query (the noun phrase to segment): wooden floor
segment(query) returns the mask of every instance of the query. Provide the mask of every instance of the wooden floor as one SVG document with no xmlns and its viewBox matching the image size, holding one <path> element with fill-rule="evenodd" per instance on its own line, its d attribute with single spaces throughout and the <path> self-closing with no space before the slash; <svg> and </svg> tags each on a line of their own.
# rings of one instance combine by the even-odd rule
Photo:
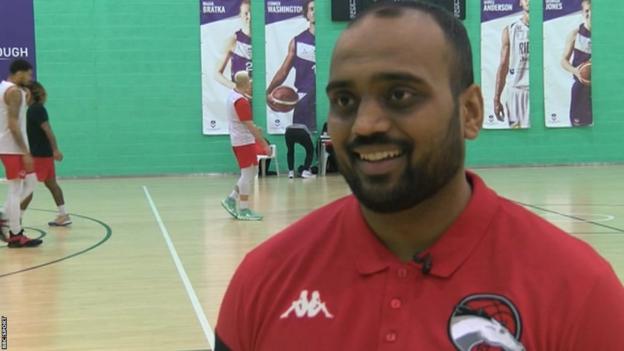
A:
<svg viewBox="0 0 624 351">
<path fill-rule="evenodd" d="M 44 187 L 39 186 L 30 211 L 25 215 L 24 224 L 34 236 L 44 235 L 44 244 L 40 248 L 17 250 L 0 247 L 0 315 L 8 317 L 8 350 L 209 350 L 210 326 L 214 327 L 221 298 L 234 269 L 248 250 L 313 209 L 349 192 L 341 177 L 335 176 L 306 180 L 271 177 L 257 182 L 254 204 L 267 218 L 261 222 L 234 222 L 219 204 L 235 180 L 234 176 L 184 177 L 83 180 L 66 180 L 62 184 L 74 222 L 71 228 L 50 229 L 44 224 L 54 216 L 52 199 Z M 476 171 L 499 193 L 521 203 L 566 230 L 590 243 L 613 264 L 620 278 L 624 280 L 624 166 L 605 167 L 482 169 Z M 1 184 L 0 194 L 4 194 L 6 187 Z"/>
</svg>

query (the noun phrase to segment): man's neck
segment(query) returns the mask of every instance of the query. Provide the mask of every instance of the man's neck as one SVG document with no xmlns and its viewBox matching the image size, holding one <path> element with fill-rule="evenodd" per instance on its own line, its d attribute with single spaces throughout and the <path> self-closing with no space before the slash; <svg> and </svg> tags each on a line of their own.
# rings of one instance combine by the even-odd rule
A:
<svg viewBox="0 0 624 351">
<path fill-rule="evenodd" d="M 313 23 L 309 23 L 309 28 L 308 30 L 312 33 L 310 34 L 315 35 L 315 24 Z"/>
<path fill-rule="evenodd" d="M 522 17 L 521 20 L 525 25 L 529 26 L 529 14 L 528 12 L 524 12 Z"/>
<path fill-rule="evenodd" d="M 470 186 L 463 169 L 454 176 L 452 180 L 432 197 L 426 200 L 415 207 L 397 213 L 387 214 L 382 214 L 374 212 L 362 207 L 362 212 L 366 221 L 383 244 L 403 261 L 410 261 L 414 255 L 428 248 L 447 230 L 466 207 L 470 199 L 472 191 Z"/>
</svg>

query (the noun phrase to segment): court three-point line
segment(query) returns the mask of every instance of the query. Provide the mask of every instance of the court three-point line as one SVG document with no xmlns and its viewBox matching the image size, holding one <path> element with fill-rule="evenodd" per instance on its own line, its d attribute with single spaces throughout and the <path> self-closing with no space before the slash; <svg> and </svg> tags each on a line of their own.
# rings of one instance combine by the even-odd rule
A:
<svg viewBox="0 0 624 351">
<path fill-rule="evenodd" d="M 150 194 L 146 186 L 143 186 L 143 188 L 145 195 L 160 229 L 168 248 L 174 262 L 179 275 L 182 281 L 188 296 L 193 306 L 196 315 L 211 349 L 214 349 L 215 341 L 215 336 L 213 330 L 207 320 L 207 319 L 196 294 L 171 239 L 168 231 Z"/>
</svg>

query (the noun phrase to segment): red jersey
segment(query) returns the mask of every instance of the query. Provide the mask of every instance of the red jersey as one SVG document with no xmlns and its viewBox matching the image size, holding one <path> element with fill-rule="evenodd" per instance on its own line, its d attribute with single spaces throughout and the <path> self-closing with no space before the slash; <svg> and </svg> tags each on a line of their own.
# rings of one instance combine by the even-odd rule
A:
<svg viewBox="0 0 624 351">
<path fill-rule="evenodd" d="M 624 289 L 609 264 L 589 246 L 514 203 L 498 196 L 477 175 L 466 173 L 473 190 L 468 205 L 448 230 L 425 252 L 409 263 L 402 262 L 381 243 L 366 223 L 357 200 L 351 195 L 317 210 L 264 243 L 247 255 L 232 279 L 222 304 L 217 326 L 217 351 L 386 350 L 457 350 L 624 351 Z"/>
</svg>

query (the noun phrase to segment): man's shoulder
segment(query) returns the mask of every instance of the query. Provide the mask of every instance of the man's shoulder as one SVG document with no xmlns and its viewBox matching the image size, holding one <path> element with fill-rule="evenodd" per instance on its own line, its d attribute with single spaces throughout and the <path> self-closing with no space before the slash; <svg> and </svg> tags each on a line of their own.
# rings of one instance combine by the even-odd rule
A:
<svg viewBox="0 0 624 351">
<path fill-rule="evenodd" d="M 34 102 L 36 103 L 32 103 L 28 108 L 29 110 L 34 111 L 40 111 L 45 110 L 45 109 L 44 105 L 38 102 Z"/>
<path fill-rule="evenodd" d="M 557 217 L 573 220 L 564 214 L 560 214 L 536 207 L 520 204 L 501 198 L 501 209 L 495 224 L 504 236 L 504 240 L 514 247 L 514 251 L 531 256 L 530 264 L 543 265 L 543 271 L 554 270 L 573 271 L 577 274 L 586 274 L 590 276 L 610 269 L 609 263 L 597 253 L 591 245 L 556 226 L 527 208 L 544 213 L 551 214 Z"/>
<path fill-rule="evenodd" d="M 39 103 L 33 103 L 28 107 L 27 114 L 29 118 L 46 119 L 47 117 L 47 112 L 43 104 Z"/>
</svg>

